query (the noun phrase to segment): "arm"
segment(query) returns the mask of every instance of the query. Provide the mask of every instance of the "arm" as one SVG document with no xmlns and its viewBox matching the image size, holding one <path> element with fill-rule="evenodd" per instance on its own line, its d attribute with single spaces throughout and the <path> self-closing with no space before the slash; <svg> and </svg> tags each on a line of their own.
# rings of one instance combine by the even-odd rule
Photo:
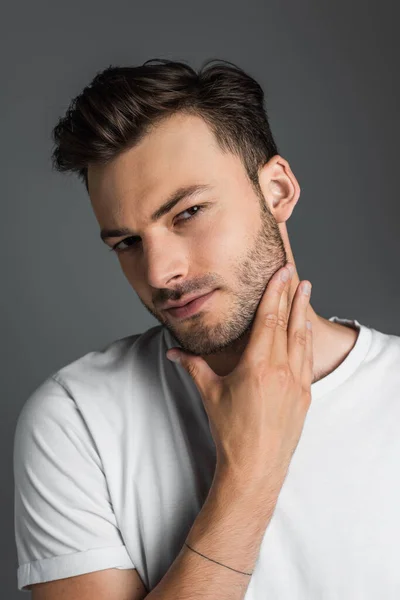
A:
<svg viewBox="0 0 400 600">
<path fill-rule="evenodd" d="M 231 600 L 242 600 L 250 582 L 250 576 L 243 573 L 252 573 L 256 562 L 263 536 L 272 516 L 281 486 L 265 486 L 251 489 L 246 483 L 235 482 L 234 478 L 227 475 L 215 478 L 208 496 L 191 529 L 186 541 L 190 547 L 204 555 L 207 559 L 194 552 L 185 545 L 163 578 L 147 597 L 147 600 Z"/>
<path fill-rule="evenodd" d="M 147 596 L 147 591 L 136 569 L 126 569 L 122 570 L 113 568 L 80 575 L 31 585 L 29 588 L 32 592 L 32 600 L 141 600 Z"/>
<path fill-rule="evenodd" d="M 135 569 L 124 570 L 108 569 L 39 584 L 32 585 L 32 600 L 143 600 L 216 600 L 243 600 L 250 581 L 250 576 L 242 573 L 251 573 L 254 568 L 263 536 L 274 510 L 278 494 L 273 488 L 265 489 L 265 485 L 258 489 L 236 482 L 227 474 L 214 479 L 207 498 L 193 525 L 186 541 L 190 547 L 213 560 L 208 560 L 190 549 L 185 545 L 160 582 L 149 594 Z"/>
</svg>

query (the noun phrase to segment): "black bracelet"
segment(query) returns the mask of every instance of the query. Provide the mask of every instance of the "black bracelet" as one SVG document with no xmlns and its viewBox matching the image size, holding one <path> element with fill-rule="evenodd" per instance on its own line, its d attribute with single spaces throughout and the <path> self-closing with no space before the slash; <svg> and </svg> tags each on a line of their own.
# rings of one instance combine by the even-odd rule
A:
<svg viewBox="0 0 400 600">
<path fill-rule="evenodd" d="M 229 569 L 237 572 L 240 573 L 251 576 L 252 574 L 253 573 L 248 573 L 242 572 L 227 566 L 214 560 L 209 558 L 202 554 L 192 548 L 185 542 L 185 545 L 194 552 L 195 552 L 206 559 L 216 563 Z"/>
</svg>

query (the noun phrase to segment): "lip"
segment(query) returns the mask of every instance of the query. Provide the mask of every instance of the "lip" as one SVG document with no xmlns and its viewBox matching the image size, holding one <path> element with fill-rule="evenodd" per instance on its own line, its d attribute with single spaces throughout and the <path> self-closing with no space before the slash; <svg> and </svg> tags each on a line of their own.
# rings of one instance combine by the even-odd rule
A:
<svg viewBox="0 0 400 600">
<path fill-rule="evenodd" d="M 172 308 L 179 308 L 183 306 L 184 306 L 190 302 L 208 294 L 210 292 L 196 296 L 194 295 L 189 299 L 187 299 L 183 302 L 177 302 L 177 303 L 169 301 L 164 304 L 161 308 L 164 310 Z"/>
<path fill-rule="evenodd" d="M 196 313 L 203 305 L 214 293 L 217 290 L 212 290 L 212 291 L 202 296 L 198 297 L 191 301 L 181 307 L 172 307 L 165 310 L 174 317 L 179 318 L 188 317 Z"/>
</svg>

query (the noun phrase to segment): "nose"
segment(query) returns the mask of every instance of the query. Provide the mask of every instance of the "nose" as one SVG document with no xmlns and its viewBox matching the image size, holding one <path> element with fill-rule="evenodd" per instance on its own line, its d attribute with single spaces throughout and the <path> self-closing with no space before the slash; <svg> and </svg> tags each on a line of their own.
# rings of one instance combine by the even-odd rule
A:
<svg viewBox="0 0 400 600">
<path fill-rule="evenodd" d="M 164 242 L 160 239 L 157 243 L 153 242 L 151 246 L 145 252 L 145 263 L 144 267 L 147 278 L 148 284 L 155 289 L 160 289 L 169 287 L 172 279 L 177 280 L 185 280 L 187 276 L 188 266 L 187 251 L 184 250 L 181 243 Z"/>
</svg>

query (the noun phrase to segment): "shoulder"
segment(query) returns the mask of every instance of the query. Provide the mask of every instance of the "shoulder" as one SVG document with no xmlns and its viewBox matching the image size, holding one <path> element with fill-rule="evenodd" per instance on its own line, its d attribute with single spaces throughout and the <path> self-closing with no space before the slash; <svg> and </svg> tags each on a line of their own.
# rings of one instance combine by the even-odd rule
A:
<svg viewBox="0 0 400 600">
<path fill-rule="evenodd" d="M 391 362 L 400 360 L 400 336 L 396 334 L 381 331 L 367 326 L 371 333 L 371 342 L 367 359 L 373 361 L 381 360 Z"/>
<path fill-rule="evenodd" d="M 91 351 L 71 362 L 50 375 L 31 392 L 22 406 L 17 420 L 16 437 L 22 444 L 23 436 L 38 430 L 44 433 L 50 427 L 54 428 L 56 423 L 65 428 L 69 424 L 81 428 L 87 425 L 108 420 L 114 409 L 122 415 L 126 409 L 126 398 L 137 393 L 138 398 L 142 397 L 141 389 L 147 389 L 157 375 L 160 350 L 165 342 L 161 325 L 149 329 L 143 333 L 130 335 L 111 342 L 102 348 Z"/>
</svg>

